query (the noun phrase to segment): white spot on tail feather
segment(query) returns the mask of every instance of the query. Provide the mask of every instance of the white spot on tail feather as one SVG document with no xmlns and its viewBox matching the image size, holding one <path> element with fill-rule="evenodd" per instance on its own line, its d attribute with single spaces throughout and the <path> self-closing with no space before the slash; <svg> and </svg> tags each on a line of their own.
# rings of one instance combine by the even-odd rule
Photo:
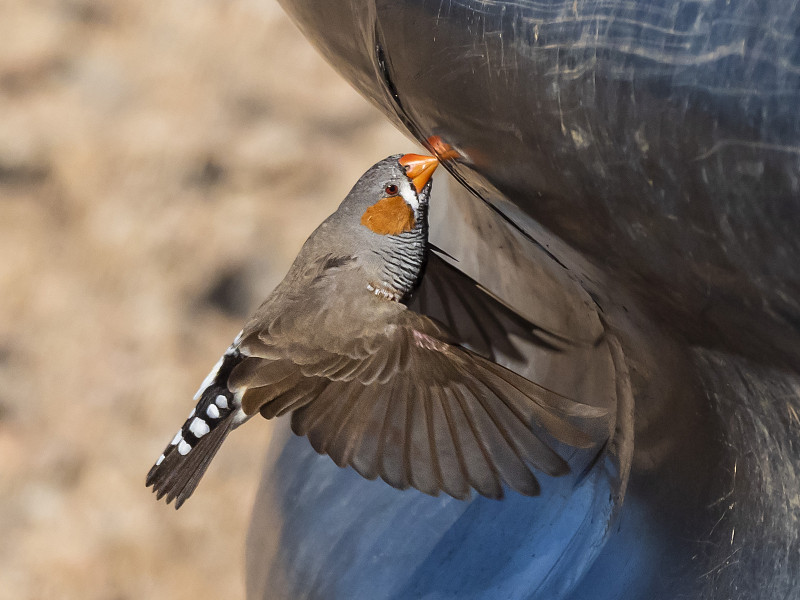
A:
<svg viewBox="0 0 800 600">
<path fill-rule="evenodd" d="M 214 383 L 215 380 L 224 359 L 222 356 L 203 381 L 200 386 L 194 397 L 195 401 L 199 400 L 205 390 Z"/>
<path fill-rule="evenodd" d="M 191 450 L 192 448 L 190 444 L 189 444 L 185 441 L 181 441 L 177 448 L 180 455 L 184 455 L 188 454 Z"/>
<path fill-rule="evenodd" d="M 189 430 L 197 437 L 200 438 L 206 434 L 210 431 L 210 427 L 203 419 L 199 417 L 195 417 L 189 426 Z"/>
<path fill-rule="evenodd" d="M 154 465 L 158 466 L 162 463 L 165 458 L 165 454 L 161 454 Z"/>
<path fill-rule="evenodd" d="M 182 430 L 179 430 L 171 442 L 170 445 L 176 445 L 181 441 L 183 440 L 182 434 Z"/>
<path fill-rule="evenodd" d="M 229 407 L 227 398 L 223 395 L 221 395 L 221 394 L 217 396 L 215 400 L 215 404 L 220 408 L 224 409 L 228 409 Z"/>
<path fill-rule="evenodd" d="M 219 410 L 215 404 L 212 404 L 207 407 L 206 412 L 209 417 L 213 419 L 218 419 L 220 416 Z"/>
</svg>

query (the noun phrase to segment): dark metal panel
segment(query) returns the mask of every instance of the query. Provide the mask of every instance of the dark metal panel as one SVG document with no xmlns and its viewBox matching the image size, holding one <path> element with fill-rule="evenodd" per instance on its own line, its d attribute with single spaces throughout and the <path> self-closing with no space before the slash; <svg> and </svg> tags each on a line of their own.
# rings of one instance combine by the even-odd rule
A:
<svg viewBox="0 0 800 600">
<path fill-rule="evenodd" d="M 424 0 L 281 0 L 286 9 L 335 67 L 391 118 L 422 142 L 435 135 L 461 153 L 445 165 L 468 192 L 456 193 L 449 215 L 481 201 L 497 209 L 467 221 L 493 251 L 472 240 L 459 247 L 462 257 L 509 294 L 519 282 L 540 292 L 517 301 L 517 307 L 557 322 L 588 325 L 577 308 L 586 297 L 608 335 L 620 425 L 607 451 L 582 483 L 548 480 L 543 498 L 456 503 L 393 490 L 337 469 L 296 439 L 274 449 L 255 511 L 248 568 L 251 597 L 396 598 L 736 599 L 800 598 L 800 448 L 800 235 L 800 12 L 796 0 L 640 1 Z M 501 223 L 516 227 L 518 250 L 538 267 L 514 271 L 487 267 L 488 254 L 510 257 Z M 550 372 L 551 382 L 586 390 L 574 368 Z M 280 535 L 263 525 L 264 516 L 277 509 Z M 448 237 L 447 219 L 432 231 L 437 245 Z M 272 547 L 270 555 L 256 555 L 255 547 Z M 634 405 L 624 411 L 626 393 Z"/>
</svg>

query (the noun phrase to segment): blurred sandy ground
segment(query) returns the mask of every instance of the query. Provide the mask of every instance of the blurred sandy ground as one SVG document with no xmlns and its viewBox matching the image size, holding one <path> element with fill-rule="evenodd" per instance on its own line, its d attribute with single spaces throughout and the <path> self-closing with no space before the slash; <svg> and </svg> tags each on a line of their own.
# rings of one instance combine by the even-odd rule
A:
<svg viewBox="0 0 800 600">
<path fill-rule="evenodd" d="M 280 278 L 307 235 L 338 203 L 363 170 L 382 156 L 415 148 L 323 63 L 274 2 L 267 0 L 0 0 L 0 523 L 0 599 L 153 599 L 242 598 L 244 536 L 270 426 L 256 421 L 231 436 L 193 498 L 178 512 L 158 502 L 143 485 L 145 474 L 190 409 L 196 388 L 247 316 Z"/>
</svg>

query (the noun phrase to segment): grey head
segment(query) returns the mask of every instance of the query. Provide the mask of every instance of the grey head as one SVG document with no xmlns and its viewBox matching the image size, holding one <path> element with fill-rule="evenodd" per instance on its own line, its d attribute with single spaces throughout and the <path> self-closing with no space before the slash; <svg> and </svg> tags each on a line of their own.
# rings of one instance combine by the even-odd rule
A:
<svg viewBox="0 0 800 600">
<path fill-rule="evenodd" d="M 431 175 L 438 165 L 437 159 L 427 156 L 407 154 L 391 156 L 375 164 L 362 175 L 335 212 L 315 232 L 307 243 L 309 254 L 320 256 L 324 252 L 333 251 L 332 260 L 351 259 L 357 262 L 366 279 L 365 286 L 375 294 L 396 301 L 405 299 L 416 286 L 424 270 L 428 230 L 428 205 L 431 188 Z"/>
</svg>

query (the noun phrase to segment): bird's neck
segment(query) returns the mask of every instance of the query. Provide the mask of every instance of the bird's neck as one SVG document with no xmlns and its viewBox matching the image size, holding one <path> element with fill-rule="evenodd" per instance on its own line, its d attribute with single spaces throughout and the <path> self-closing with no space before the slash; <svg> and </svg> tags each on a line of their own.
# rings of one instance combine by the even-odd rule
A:
<svg viewBox="0 0 800 600">
<path fill-rule="evenodd" d="M 399 301 L 406 299 L 417 286 L 423 274 L 427 255 L 428 222 L 427 215 L 427 206 L 421 206 L 417 211 L 415 227 L 411 230 L 392 236 L 393 242 L 379 251 L 383 260 L 381 281 L 373 283 L 374 293 L 390 300 Z"/>
</svg>

